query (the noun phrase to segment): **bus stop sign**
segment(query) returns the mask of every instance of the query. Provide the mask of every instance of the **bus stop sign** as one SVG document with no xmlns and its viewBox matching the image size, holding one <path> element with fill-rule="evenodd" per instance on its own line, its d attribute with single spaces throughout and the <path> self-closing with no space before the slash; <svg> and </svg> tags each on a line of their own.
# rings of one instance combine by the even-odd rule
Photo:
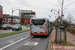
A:
<svg viewBox="0 0 75 50">
<path fill-rule="evenodd" d="M 62 16 L 64 16 L 63 14 Z"/>
</svg>

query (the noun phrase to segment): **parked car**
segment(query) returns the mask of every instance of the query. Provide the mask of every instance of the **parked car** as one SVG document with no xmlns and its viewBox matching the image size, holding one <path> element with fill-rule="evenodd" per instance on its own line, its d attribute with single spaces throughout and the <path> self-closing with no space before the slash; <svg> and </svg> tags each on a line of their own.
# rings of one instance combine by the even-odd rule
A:
<svg viewBox="0 0 75 50">
<path fill-rule="evenodd" d="M 9 25 L 9 28 L 12 29 L 14 25 Z"/>
<path fill-rule="evenodd" d="M 12 28 L 13 32 L 15 30 L 22 30 L 22 28 L 21 24 L 15 24 Z"/>
<path fill-rule="evenodd" d="M 27 27 L 30 27 L 30 24 L 27 24 Z"/>
<path fill-rule="evenodd" d="M 3 24 L 2 27 L 2 29 L 9 29 L 8 24 Z"/>
</svg>

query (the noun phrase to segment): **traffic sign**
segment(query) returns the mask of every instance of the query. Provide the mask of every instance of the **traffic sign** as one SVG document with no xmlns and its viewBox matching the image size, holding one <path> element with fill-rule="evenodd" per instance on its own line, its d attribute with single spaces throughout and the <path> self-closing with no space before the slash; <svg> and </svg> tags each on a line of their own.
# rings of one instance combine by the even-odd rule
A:
<svg viewBox="0 0 75 50">
<path fill-rule="evenodd" d="M 57 20 L 60 21 L 60 18 Z"/>
<path fill-rule="evenodd" d="M 62 16 L 64 16 L 63 14 Z"/>
<path fill-rule="evenodd" d="M 55 23 L 57 23 L 56 21 Z"/>
</svg>

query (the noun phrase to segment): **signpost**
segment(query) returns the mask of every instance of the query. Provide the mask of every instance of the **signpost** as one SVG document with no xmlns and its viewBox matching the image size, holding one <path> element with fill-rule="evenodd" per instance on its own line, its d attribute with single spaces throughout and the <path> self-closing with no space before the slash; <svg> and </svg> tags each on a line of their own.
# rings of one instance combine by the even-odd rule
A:
<svg viewBox="0 0 75 50">
<path fill-rule="evenodd" d="M 60 18 L 58 20 L 60 23 Z"/>
</svg>

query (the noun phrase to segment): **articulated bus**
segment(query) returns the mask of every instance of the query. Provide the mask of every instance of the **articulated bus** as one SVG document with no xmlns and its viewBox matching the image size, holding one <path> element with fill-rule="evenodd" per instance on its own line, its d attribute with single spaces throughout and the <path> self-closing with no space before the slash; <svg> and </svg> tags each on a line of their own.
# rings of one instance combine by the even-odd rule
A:
<svg viewBox="0 0 75 50">
<path fill-rule="evenodd" d="M 31 18 L 30 21 L 30 35 L 33 36 L 45 36 L 43 35 L 48 36 L 50 32 L 51 30 L 52 32 L 52 27 L 50 25 L 50 21 L 48 19 L 44 18 Z"/>
</svg>

